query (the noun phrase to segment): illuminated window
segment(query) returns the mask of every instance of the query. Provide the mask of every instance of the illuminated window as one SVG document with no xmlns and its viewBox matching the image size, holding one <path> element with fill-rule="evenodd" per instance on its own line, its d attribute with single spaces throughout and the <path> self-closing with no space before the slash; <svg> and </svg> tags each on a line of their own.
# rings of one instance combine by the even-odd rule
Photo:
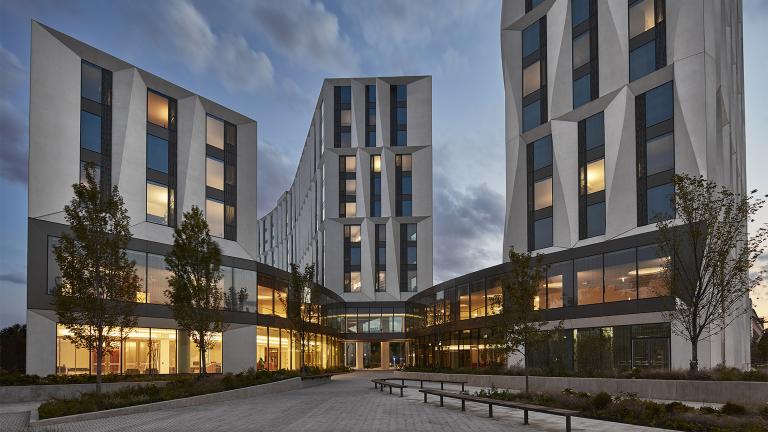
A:
<svg viewBox="0 0 768 432">
<path fill-rule="evenodd" d="M 341 126 L 350 126 L 352 121 L 351 116 L 351 110 L 342 110 L 341 113 L 341 117 L 340 122 Z"/>
<path fill-rule="evenodd" d="M 597 255 L 589 257 L 578 259 L 574 261 L 574 267 L 576 274 L 577 298 L 578 305 L 602 303 L 603 299 L 603 264 L 601 255 Z"/>
<path fill-rule="evenodd" d="M 586 171 L 587 175 L 586 184 L 587 182 L 587 193 L 592 193 L 604 190 L 605 189 L 604 170 L 604 159 L 588 162 Z"/>
<path fill-rule="evenodd" d="M 348 203 L 343 203 L 343 209 L 344 213 L 342 217 L 356 217 L 356 203 L 354 202 L 346 202 Z"/>
<path fill-rule="evenodd" d="M 206 159 L 206 185 L 215 189 L 222 190 L 224 189 L 224 162 L 214 158 L 208 157 Z"/>
<path fill-rule="evenodd" d="M 666 262 L 668 258 L 660 256 L 657 245 L 638 247 L 637 252 L 637 258 L 638 266 L 637 270 L 638 282 L 638 298 L 646 298 L 668 296 L 670 292 L 667 282 L 664 276 L 664 270 Z"/>
<path fill-rule="evenodd" d="M 552 178 L 550 177 L 534 183 L 534 210 L 539 210 L 548 207 L 552 206 Z"/>
<path fill-rule="evenodd" d="M 167 225 L 168 221 L 168 190 L 166 186 L 161 185 L 149 182 L 146 185 L 147 205 L 147 221 Z"/>
<path fill-rule="evenodd" d="M 381 172 L 381 156 L 379 155 L 375 155 L 373 156 L 372 157 L 372 171 L 377 173 Z"/>
<path fill-rule="evenodd" d="M 626 250 L 604 254 L 605 276 L 605 302 L 634 300 L 637 296 L 636 262 L 635 248 Z"/>
<path fill-rule="evenodd" d="M 149 122 L 164 128 L 168 128 L 169 112 L 169 103 L 167 98 L 153 92 L 149 91 L 147 93 L 147 118 Z"/>
<path fill-rule="evenodd" d="M 640 0 L 629 7 L 629 37 L 632 38 L 654 27 L 655 23 L 654 12 L 654 0 Z"/>
<path fill-rule="evenodd" d="M 210 234 L 217 237 L 224 237 L 224 203 L 210 199 L 206 199 L 206 219 L 208 223 Z"/>
<path fill-rule="evenodd" d="M 224 149 L 224 124 L 222 121 L 211 116 L 206 116 L 206 142 L 207 144 L 220 149 Z"/>
<path fill-rule="evenodd" d="M 355 194 L 356 192 L 356 180 L 352 179 L 350 180 L 345 180 L 345 192 L 348 194 Z"/>
<path fill-rule="evenodd" d="M 541 76 L 540 72 L 540 62 L 537 61 L 523 70 L 523 96 L 527 96 L 528 94 L 532 93 L 540 88 L 540 80 Z"/>
</svg>

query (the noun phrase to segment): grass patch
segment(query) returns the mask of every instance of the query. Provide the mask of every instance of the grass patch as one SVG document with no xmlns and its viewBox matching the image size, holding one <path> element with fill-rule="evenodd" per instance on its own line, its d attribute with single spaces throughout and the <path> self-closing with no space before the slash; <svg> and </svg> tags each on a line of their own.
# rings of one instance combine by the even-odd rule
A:
<svg viewBox="0 0 768 432">
<path fill-rule="evenodd" d="M 85 393 L 75 398 L 59 399 L 55 398 L 42 403 L 38 409 L 39 418 L 44 419 L 158 402 L 206 394 L 218 392 L 274 382 L 300 376 L 298 371 L 281 370 L 277 371 L 256 371 L 252 370 L 236 374 L 211 375 L 201 378 L 195 375 L 178 375 L 170 378 L 168 383 L 163 386 L 150 385 L 140 386 L 133 386 L 112 392 L 98 394 L 94 392 Z M 316 375 L 322 373 L 335 372 L 335 370 L 322 370 L 313 368 L 308 370 L 308 375 Z"/>
<path fill-rule="evenodd" d="M 568 388 L 560 393 L 520 393 L 492 388 L 476 392 L 477 396 L 496 399 L 525 402 L 543 406 L 561 408 L 579 411 L 581 416 L 597 419 L 639 425 L 693 432 L 755 432 L 768 430 L 768 403 L 758 407 L 746 407 L 731 403 L 725 404 L 721 410 L 705 407 L 699 409 L 693 408 L 678 402 L 664 404 L 640 399 L 635 394 L 623 394 L 612 396 L 604 392 L 593 395 L 583 392 L 576 392 Z"/>
<path fill-rule="evenodd" d="M 599 372 L 573 372 L 560 369 L 528 368 L 529 376 L 572 377 L 595 378 L 638 379 L 685 380 L 718 381 L 737 381 L 768 382 L 768 371 L 762 370 L 743 371 L 736 368 L 719 367 L 693 372 L 686 370 L 637 368 L 626 370 L 611 370 Z M 501 367 L 468 369 L 470 368 L 440 368 L 406 367 L 401 370 L 408 372 L 418 372 L 464 374 L 497 375 L 520 376 L 525 375 L 525 369 L 520 367 Z"/>
</svg>

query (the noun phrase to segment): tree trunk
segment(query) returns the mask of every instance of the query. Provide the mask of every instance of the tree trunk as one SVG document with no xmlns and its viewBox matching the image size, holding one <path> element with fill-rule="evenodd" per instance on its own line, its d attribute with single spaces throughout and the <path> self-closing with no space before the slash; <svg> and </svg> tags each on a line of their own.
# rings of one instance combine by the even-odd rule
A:
<svg viewBox="0 0 768 432">
<path fill-rule="evenodd" d="M 528 393 L 529 391 L 529 374 L 527 366 L 525 369 L 525 393 Z"/>
<path fill-rule="evenodd" d="M 303 376 L 305 375 L 305 343 L 304 336 L 300 335 L 300 360 L 299 364 L 300 368 L 300 375 Z"/>
<path fill-rule="evenodd" d="M 201 344 L 200 348 L 201 362 L 200 376 L 203 377 L 207 374 L 206 368 L 206 345 L 204 341 L 205 340 L 201 338 Z"/>
<path fill-rule="evenodd" d="M 96 393 L 100 395 L 102 388 L 102 361 L 104 349 L 103 346 L 103 336 L 100 332 L 97 339 L 96 358 L 97 365 L 96 366 Z"/>
<path fill-rule="evenodd" d="M 692 339 L 691 342 L 691 347 L 692 351 L 690 363 L 690 371 L 697 371 L 698 369 L 698 355 L 697 350 L 698 340 L 696 339 Z"/>
</svg>

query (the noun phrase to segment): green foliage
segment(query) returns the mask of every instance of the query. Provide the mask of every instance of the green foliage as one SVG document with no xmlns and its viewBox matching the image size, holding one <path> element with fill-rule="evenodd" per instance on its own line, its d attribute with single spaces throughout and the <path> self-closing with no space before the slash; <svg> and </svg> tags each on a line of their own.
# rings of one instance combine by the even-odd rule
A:
<svg viewBox="0 0 768 432">
<path fill-rule="evenodd" d="M 26 325 L 16 324 L 5 328 L 0 331 L 0 371 L 16 373 L 22 373 L 25 371 L 26 355 Z"/>
<path fill-rule="evenodd" d="M 662 220 L 657 222 L 659 246 L 663 255 L 669 257 L 664 264 L 664 275 L 672 296 L 676 299 L 674 308 L 666 314 L 671 323 L 673 332 L 691 343 L 690 370 L 698 369 L 697 349 L 698 341 L 719 333 L 735 319 L 746 312 L 743 300 L 762 279 L 762 271 L 757 271 L 754 277 L 750 275 L 750 271 L 758 258 L 762 255 L 768 234 L 768 225 L 760 225 L 750 236 L 747 232 L 747 221 L 754 222 L 754 218 L 765 202 L 763 198 L 756 198 L 756 190 L 744 195 L 732 191 L 700 176 L 674 175 L 675 192 L 672 200 L 676 220 Z"/>
<path fill-rule="evenodd" d="M 314 280 L 314 265 L 306 265 L 302 271 L 298 265 L 291 263 L 291 267 L 288 291 L 285 296 L 279 297 L 287 311 L 287 318 L 294 325 L 292 334 L 296 345 L 300 347 L 300 369 L 303 373 L 307 370 L 304 365 L 304 354 L 308 347 L 308 340 L 313 324 L 319 324 L 320 312 L 318 308 L 320 291 Z"/>
<path fill-rule="evenodd" d="M 96 375 L 48 375 L 43 377 L 36 375 L 28 375 L 24 374 L 0 372 L 0 386 L 46 385 L 65 384 L 81 384 L 96 383 Z M 106 383 L 119 382 L 163 381 L 172 380 L 183 375 L 159 375 L 155 374 L 133 375 L 111 374 L 104 374 L 101 380 Z"/>
<path fill-rule="evenodd" d="M 603 410 L 611 404 L 612 400 L 611 395 L 606 392 L 601 392 L 597 394 L 592 398 L 592 405 L 595 410 Z"/>
<path fill-rule="evenodd" d="M 191 211 L 185 212 L 182 224 L 174 230 L 174 242 L 171 252 L 164 258 L 171 275 L 168 280 L 169 288 L 165 292 L 179 328 L 188 332 L 199 349 L 201 366 L 206 364 L 206 353 L 213 345 L 212 334 L 225 331 L 226 326 L 223 321 L 223 315 L 220 309 L 224 301 L 224 294 L 218 284 L 222 277 L 221 268 L 221 251 L 219 246 L 211 237 L 207 222 L 201 210 L 194 205 Z M 205 368 L 200 367 L 200 374 L 205 375 Z"/>
<path fill-rule="evenodd" d="M 593 397 L 586 393 L 574 391 L 568 387 L 559 393 L 529 393 L 494 389 L 476 391 L 475 396 L 504 400 L 517 401 L 539 405 L 579 411 L 581 416 L 625 423 L 694 432 L 724 432 L 728 431 L 753 432 L 768 430 L 768 418 L 763 413 L 763 409 L 753 412 L 742 406 L 726 404 L 722 410 L 706 409 L 695 409 L 679 402 L 664 404 L 640 399 L 631 394 L 621 394 L 614 397 L 604 392 L 599 393 Z"/>
<path fill-rule="evenodd" d="M 189 375 L 168 376 L 168 383 L 162 386 L 155 385 L 133 386 L 113 392 L 103 394 L 85 393 L 78 397 L 67 399 L 59 399 L 55 398 L 45 402 L 38 408 L 40 419 L 50 418 L 151 403 L 241 388 L 283 380 L 299 376 L 296 371 L 281 370 L 277 371 L 257 371 L 250 369 L 247 371 L 235 374 L 229 373 L 222 375 L 212 375 L 200 378 Z M 313 367 L 310 371 L 312 375 L 316 375 L 328 372 Z"/>
<path fill-rule="evenodd" d="M 64 208 L 65 218 L 69 225 L 69 232 L 62 233 L 60 240 L 52 249 L 63 278 L 57 282 L 53 300 L 53 307 L 57 314 L 59 323 L 67 327 L 70 333 L 67 337 L 76 347 L 89 349 L 97 355 L 97 389 L 102 373 L 102 357 L 118 347 L 120 342 L 137 322 L 134 312 L 136 294 L 142 286 L 134 268 L 134 262 L 128 259 L 125 250 L 131 237 L 129 216 L 116 186 L 109 191 L 103 191 L 95 181 L 93 163 L 86 164 L 86 183 L 73 184 L 74 198 Z"/>
</svg>

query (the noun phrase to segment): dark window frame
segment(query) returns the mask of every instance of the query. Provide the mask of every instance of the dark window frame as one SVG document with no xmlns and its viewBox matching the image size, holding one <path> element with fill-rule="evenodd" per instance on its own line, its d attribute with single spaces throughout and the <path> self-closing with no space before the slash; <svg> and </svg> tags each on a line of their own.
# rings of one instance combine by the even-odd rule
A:
<svg viewBox="0 0 768 432">
<path fill-rule="evenodd" d="M 552 140 L 552 136 L 548 135 L 526 144 L 527 182 L 527 190 L 528 194 L 527 205 L 527 213 L 528 251 L 536 250 L 535 231 L 536 222 L 542 220 L 553 217 L 553 205 L 541 209 L 535 210 L 534 201 L 534 186 L 537 181 L 552 177 L 552 193 L 554 196 L 554 188 L 553 167 L 554 159 L 550 157 L 550 164 L 538 168 L 534 170 L 534 147 L 542 140 L 548 140 L 550 143 L 549 148 L 553 153 Z M 548 246 L 543 247 L 551 247 L 554 242 Z"/>
<path fill-rule="evenodd" d="M 540 88 L 523 97 L 521 103 L 522 108 L 520 122 L 522 133 L 548 122 L 547 89 L 546 32 L 546 15 L 531 25 L 538 25 L 539 29 L 539 48 L 528 55 L 523 57 L 522 62 L 522 70 L 535 63 L 540 61 Z M 539 124 L 526 128 L 524 117 L 525 108 L 537 102 L 539 102 Z M 522 95 L 524 84 L 521 77 L 520 89 Z"/>
<path fill-rule="evenodd" d="M 632 78 L 631 63 L 632 53 L 639 48 L 650 42 L 654 42 L 655 54 L 655 70 L 659 70 L 667 65 L 666 50 L 666 0 L 652 0 L 654 4 L 654 27 L 629 39 L 628 72 L 628 79 L 630 83 L 648 74 L 642 75 Z M 634 5 L 644 0 L 628 0 L 628 11 Z M 628 28 L 630 24 L 628 12 Z"/>
<path fill-rule="evenodd" d="M 606 202 L 606 197 L 605 188 L 601 191 L 590 193 L 587 190 L 587 168 L 588 164 L 605 158 L 604 115 L 602 111 L 578 122 L 578 152 L 579 174 L 578 185 L 579 183 L 579 239 L 585 239 L 596 236 L 605 234 L 605 212 L 604 210 L 602 232 L 589 236 L 589 228 L 588 207 L 598 204 Z M 591 120 L 597 118 L 598 115 L 603 126 L 601 129 L 603 134 L 602 145 L 587 148 L 587 142 L 589 141 L 587 124 Z M 603 175 L 605 182 L 605 169 Z"/>
</svg>

